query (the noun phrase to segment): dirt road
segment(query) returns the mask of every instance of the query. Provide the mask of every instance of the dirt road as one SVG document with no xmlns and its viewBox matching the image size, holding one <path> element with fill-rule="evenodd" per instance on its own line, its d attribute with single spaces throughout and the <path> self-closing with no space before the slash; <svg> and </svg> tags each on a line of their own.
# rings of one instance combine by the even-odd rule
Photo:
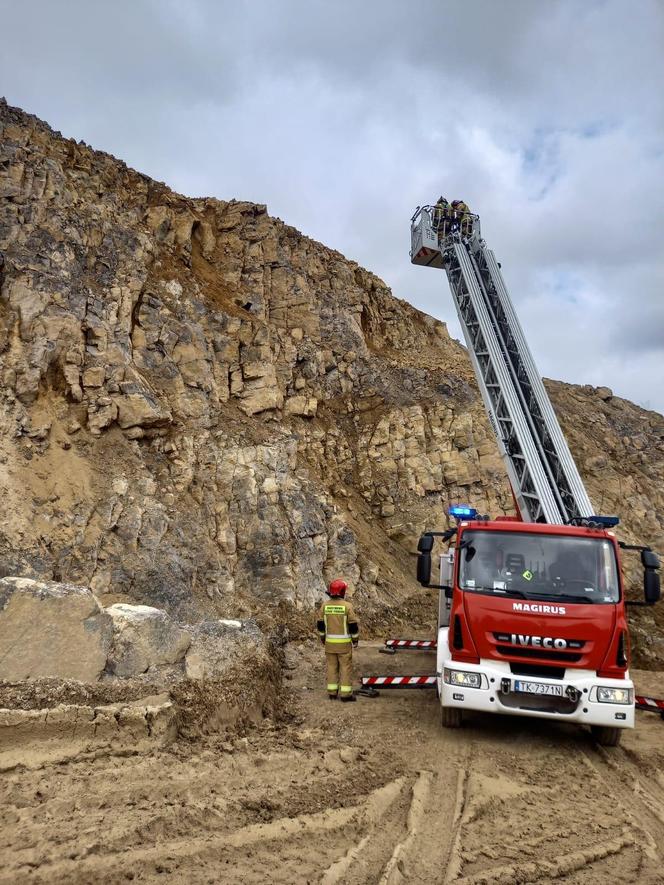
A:
<svg viewBox="0 0 664 885">
<path fill-rule="evenodd" d="M 531 883 L 661 882 L 664 863 L 664 723 L 656 715 L 638 714 L 638 725 L 618 749 L 595 748 L 588 735 L 570 726 L 519 719 L 472 717 L 461 731 L 443 731 L 434 693 L 387 693 L 349 705 L 329 702 L 323 692 L 320 648 L 305 644 L 288 650 L 292 716 L 281 724 L 268 723 L 232 741 L 211 738 L 147 755 L 102 757 L 6 774 L 2 783 L 0 883 L 80 883 L 152 882 L 231 883 Z M 430 658 L 419 654 L 386 658 L 367 645 L 358 654 L 358 671 L 430 670 Z M 640 689 L 662 696 L 663 674 L 641 674 Z"/>
</svg>

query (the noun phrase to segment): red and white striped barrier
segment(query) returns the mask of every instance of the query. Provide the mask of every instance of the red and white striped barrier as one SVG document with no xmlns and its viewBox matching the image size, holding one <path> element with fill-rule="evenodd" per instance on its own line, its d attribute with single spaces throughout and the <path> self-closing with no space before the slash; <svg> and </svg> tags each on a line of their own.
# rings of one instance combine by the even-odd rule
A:
<svg viewBox="0 0 664 885">
<path fill-rule="evenodd" d="M 361 681 L 362 687 L 385 688 L 403 689 L 406 688 L 435 688 L 436 682 L 436 675 L 406 675 L 404 676 L 365 676 L 361 677 Z"/>
<path fill-rule="evenodd" d="M 635 704 L 637 709 L 645 710 L 653 712 L 660 712 L 664 715 L 664 700 L 637 695 L 635 698 Z"/>
<path fill-rule="evenodd" d="M 385 639 L 385 646 L 392 649 L 403 650 L 411 649 L 416 650 L 436 650 L 437 646 L 436 640 L 399 639 Z"/>
</svg>

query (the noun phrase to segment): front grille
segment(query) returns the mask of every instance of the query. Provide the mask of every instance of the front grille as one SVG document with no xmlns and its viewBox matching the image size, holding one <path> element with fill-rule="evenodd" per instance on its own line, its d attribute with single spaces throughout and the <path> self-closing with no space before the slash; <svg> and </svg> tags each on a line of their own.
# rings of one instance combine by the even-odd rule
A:
<svg viewBox="0 0 664 885">
<path fill-rule="evenodd" d="M 533 664 L 524 664 L 510 662 L 510 670 L 513 675 L 538 677 L 558 679 L 564 679 L 566 669 L 563 667 Z"/>
<path fill-rule="evenodd" d="M 578 706 L 579 699 L 573 701 L 566 697 L 555 697 L 547 695 L 539 695 L 516 692 L 504 694 L 498 691 L 497 696 L 502 705 L 509 708 L 522 710 L 562 714 L 572 714 Z"/>
<path fill-rule="evenodd" d="M 497 645 L 496 650 L 502 655 L 510 657 L 525 657 L 533 659 L 542 659 L 558 661 L 568 663 L 575 663 L 581 660 L 582 656 L 581 654 L 548 650 L 520 647 Z"/>
<path fill-rule="evenodd" d="M 522 647 L 527 645 L 527 641 L 532 638 L 529 636 L 522 636 L 519 634 L 513 634 L 501 632 L 494 632 L 492 637 L 499 643 L 514 645 L 518 647 Z M 565 639 L 567 649 L 579 650 L 584 648 L 586 644 L 586 640 L 572 639 Z M 518 642 L 520 638 L 523 642 Z"/>
</svg>

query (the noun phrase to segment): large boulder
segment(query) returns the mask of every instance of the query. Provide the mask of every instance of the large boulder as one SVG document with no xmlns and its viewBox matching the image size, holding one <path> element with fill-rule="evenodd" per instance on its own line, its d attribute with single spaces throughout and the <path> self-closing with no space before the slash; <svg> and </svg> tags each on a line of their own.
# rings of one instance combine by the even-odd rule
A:
<svg viewBox="0 0 664 885">
<path fill-rule="evenodd" d="M 214 678 L 219 676 L 241 658 L 243 654 L 252 647 L 257 648 L 264 639 L 255 622 L 224 619 L 203 621 L 192 629 L 192 640 L 185 659 L 185 672 L 188 679 L 198 680 Z"/>
<path fill-rule="evenodd" d="M 148 606 L 117 603 L 105 609 L 113 621 L 113 643 L 108 662 L 108 670 L 118 676 L 125 677 L 136 676 L 154 667 L 181 662 L 191 642 L 191 635 L 179 626 L 162 610 Z"/>
<path fill-rule="evenodd" d="M 91 682 L 97 681 L 104 669 L 111 643 L 111 620 L 88 588 L 74 585 L 16 577 L 5 577 L 0 582 L 0 679 L 11 681 L 51 677 Z"/>
<path fill-rule="evenodd" d="M 596 389 L 597 396 L 601 399 L 608 402 L 613 398 L 613 392 L 610 387 L 601 386 Z"/>
</svg>

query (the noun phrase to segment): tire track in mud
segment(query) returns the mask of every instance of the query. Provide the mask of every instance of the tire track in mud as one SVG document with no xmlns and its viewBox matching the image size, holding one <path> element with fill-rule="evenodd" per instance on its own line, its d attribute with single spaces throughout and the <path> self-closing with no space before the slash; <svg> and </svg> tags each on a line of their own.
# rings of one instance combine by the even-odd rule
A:
<svg viewBox="0 0 664 885">
<path fill-rule="evenodd" d="M 594 776 L 612 795 L 616 803 L 630 820 L 632 828 L 640 837 L 636 843 L 647 860 L 661 868 L 664 864 L 659 846 L 664 844 L 664 791 L 656 781 L 651 781 L 655 788 L 644 786 L 639 765 L 635 764 L 629 753 L 619 747 L 610 752 L 601 747 L 596 747 L 592 750 L 584 750 L 584 759 L 587 766 Z M 652 879 L 652 882 L 661 881 L 661 877 Z"/>
<path fill-rule="evenodd" d="M 644 814 L 616 815 L 616 799 L 607 796 L 606 779 L 594 769 L 591 780 L 579 772 L 579 762 L 586 768 L 588 738 L 583 732 L 553 728 L 551 737 L 541 732 L 541 726 L 523 723 L 512 729 L 512 741 L 501 744 L 491 738 L 491 722 L 477 720 L 483 733 L 469 733 L 471 753 L 465 800 L 447 877 L 445 883 L 547 882 L 562 878 L 567 882 L 595 882 L 605 868 L 612 881 L 632 882 L 635 871 L 641 871 L 641 882 L 659 881 L 651 843 L 644 846 L 643 830 L 638 825 Z M 524 753 L 520 743 L 528 742 L 528 752 Z"/>
<path fill-rule="evenodd" d="M 422 769 L 410 787 L 410 801 L 399 819 L 392 821 L 392 827 L 368 832 L 354 853 L 354 860 L 363 852 L 359 865 L 345 878 L 328 880 L 334 882 L 363 884 L 374 881 L 379 885 L 397 885 L 404 882 L 441 882 L 446 873 L 461 815 L 459 804 L 463 801 L 463 769 L 447 771 Z M 324 876 L 321 882 L 327 885 L 328 879 Z"/>
<path fill-rule="evenodd" d="M 643 762 L 638 756 L 619 746 L 617 754 L 611 754 L 601 747 L 597 747 L 596 751 L 606 766 L 612 769 L 621 783 L 627 789 L 626 781 L 631 777 L 634 798 L 639 801 L 646 811 L 654 817 L 653 826 L 658 832 L 660 842 L 664 845 L 664 786 L 662 782 L 662 774 Z"/>
<path fill-rule="evenodd" d="M 396 844 L 379 880 L 379 885 L 395 885 L 403 880 L 403 875 L 405 860 L 412 848 L 413 843 L 421 828 L 423 818 L 429 805 L 431 788 L 433 777 L 433 773 L 427 770 L 418 772 L 418 777 L 413 785 L 410 806 L 407 819 L 407 828 L 405 838 Z"/>
<path fill-rule="evenodd" d="M 77 763 L 14 774 L 2 812 L 12 860 L 0 872 L 0 882 L 59 882 L 122 881 L 127 870 L 149 882 L 162 868 L 191 881 L 237 881 L 226 869 L 239 866 L 246 881 L 265 881 L 264 870 L 273 869 L 273 882 L 299 882 L 305 869 L 314 882 L 323 861 L 329 863 L 348 848 L 347 833 L 367 827 L 388 809 L 399 825 L 403 816 L 397 806 L 406 778 L 389 779 L 390 765 L 383 762 L 385 780 L 363 761 L 361 748 L 321 749 L 321 735 L 309 736 L 296 731 L 294 743 L 313 743 L 308 751 L 294 751 L 289 736 L 269 754 L 244 751 L 231 756 L 194 744 L 192 757 L 179 763 L 175 753 L 135 760 L 125 769 L 107 763 L 88 766 Z M 309 834 L 324 847 L 307 864 L 298 859 L 298 843 Z M 379 861 L 390 852 L 387 846 Z"/>
<path fill-rule="evenodd" d="M 418 767 L 430 770 L 433 775 L 426 811 L 421 817 L 416 835 L 409 841 L 406 823 L 396 844 L 405 843 L 387 881 L 432 883 L 531 882 L 545 883 L 557 881 L 593 885 L 600 879 L 628 883 L 638 880 L 645 885 L 661 881 L 659 862 L 647 833 L 648 804 L 656 800 L 662 781 L 647 779 L 639 807 L 627 815 L 605 784 L 619 782 L 619 772 L 612 770 L 589 778 L 584 760 L 593 751 L 589 732 L 574 726 L 533 719 L 472 716 L 460 731 L 441 730 L 438 724 L 439 707 L 433 698 L 393 696 L 375 704 L 382 714 L 382 729 L 393 732 L 395 744 L 407 704 L 420 737 Z M 445 790 L 435 789 L 440 768 L 445 770 Z M 370 876 L 352 882 L 376 882 Z M 378 717 L 368 716 L 370 727 Z M 615 751 L 603 751 L 611 760 Z"/>
<path fill-rule="evenodd" d="M 8 860 L 0 868 L 0 883 L 88 884 L 124 883 L 130 875 L 139 882 L 254 883 L 353 885 L 522 883 L 594 885 L 599 881 L 653 885 L 662 881 L 660 845 L 664 845 L 664 754 L 657 723 L 644 719 L 641 731 L 625 737 L 625 749 L 595 749 L 588 734 L 570 726 L 536 720 L 469 715 L 461 730 L 441 729 L 439 705 L 432 693 L 385 692 L 376 700 L 362 698 L 354 705 L 329 704 L 325 695 L 321 659 L 314 646 L 299 651 L 293 680 L 295 724 L 267 725 L 229 743 L 223 738 L 183 742 L 168 750 L 119 760 L 114 756 L 13 773 L 4 780 L 0 824 Z M 368 669 L 385 666 L 376 649 L 360 649 Z M 409 658 L 402 671 L 421 669 L 422 661 Z"/>
<path fill-rule="evenodd" d="M 542 882 L 547 880 L 565 877 L 569 881 L 569 875 L 597 861 L 617 854 L 625 848 L 634 844 L 634 836 L 627 831 L 617 838 L 588 848 L 542 860 L 518 864 L 494 867 L 472 876 L 455 879 L 457 885 L 510 885 L 516 882 Z"/>
<path fill-rule="evenodd" d="M 368 790 L 381 784 L 381 777 L 365 771 L 359 749 L 295 751 L 288 746 L 270 754 L 242 752 L 229 755 L 193 745 L 193 758 L 180 762 L 171 754 L 134 761 L 125 767 L 106 763 L 92 766 L 77 763 L 14 775 L 6 792 L 2 815 L 11 853 L 13 876 L 31 869 L 49 869 L 65 851 L 79 862 L 93 856 L 102 867 L 106 857 L 159 843 L 166 845 L 190 835 L 228 833 L 252 822 L 280 817 L 296 817 L 347 805 L 361 805 Z M 290 761 L 284 765 L 284 750 Z"/>
<path fill-rule="evenodd" d="M 445 868 L 444 885 L 453 882 L 458 879 L 462 867 L 461 842 L 468 798 L 468 775 L 472 750 L 472 744 L 468 749 L 466 755 L 467 759 L 464 765 L 460 767 L 457 776 L 456 798 L 452 828 L 452 838 Z"/>
<path fill-rule="evenodd" d="M 143 869 L 156 868 L 165 858 L 172 864 L 176 863 L 183 874 L 182 861 L 193 860 L 198 868 L 206 860 L 215 864 L 231 864 L 235 855 L 244 856 L 243 881 L 253 881 L 251 866 L 261 876 L 260 870 L 274 863 L 274 855 L 278 853 L 283 861 L 288 859 L 288 851 L 283 850 L 287 842 L 302 846 L 300 840 L 321 836 L 320 842 L 332 843 L 331 835 L 368 825 L 376 825 L 404 788 L 405 780 L 400 778 L 385 785 L 368 796 L 362 804 L 325 810 L 316 813 L 276 819 L 267 823 L 257 823 L 229 831 L 207 832 L 200 836 L 165 840 L 152 847 L 141 846 L 101 856 L 95 853 L 72 861 L 65 860 L 52 864 L 48 870 L 41 868 L 32 881 L 65 882 L 88 882 L 101 875 L 102 880 L 118 876 L 127 869 L 139 872 Z M 341 875 L 336 877 L 334 865 L 328 868 L 329 875 L 322 880 L 331 883 L 348 880 L 342 874 L 352 861 L 352 852 L 347 852 L 346 863 L 339 863 L 337 869 Z M 272 873 L 271 881 L 290 881 L 283 875 L 287 872 L 282 869 Z M 254 864 L 247 864 L 246 857 L 248 850 L 253 855 Z M 299 861 L 300 872 L 303 866 Z"/>
<path fill-rule="evenodd" d="M 401 841 L 397 843 L 379 881 L 379 885 L 396 885 L 401 882 L 436 883 L 447 882 L 450 868 L 455 866 L 455 850 L 463 820 L 467 791 L 468 772 L 472 762 L 472 746 L 459 744 L 450 733 L 441 731 L 439 724 L 434 722 L 436 740 L 424 752 L 420 761 L 427 766 L 419 772 L 418 780 L 414 786 L 407 826 Z M 439 711 L 434 707 L 435 715 Z"/>
<path fill-rule="evenodd" d="M 375 834 L 370 830 L 359 842 L 353 844 L 342 857 L 330 864 L 324 872 L 320 881 L 321 885 L 336 885 L 347 882 L 358 875 L 358 865 L 361 860 L 363 851 L 367 849 Z M 404 788 L 406 778 L 400 778 L 389 783 L 366 800 L 363 811 L 366 823 L 374 829 L 382 823 Z"/>
</svg>

